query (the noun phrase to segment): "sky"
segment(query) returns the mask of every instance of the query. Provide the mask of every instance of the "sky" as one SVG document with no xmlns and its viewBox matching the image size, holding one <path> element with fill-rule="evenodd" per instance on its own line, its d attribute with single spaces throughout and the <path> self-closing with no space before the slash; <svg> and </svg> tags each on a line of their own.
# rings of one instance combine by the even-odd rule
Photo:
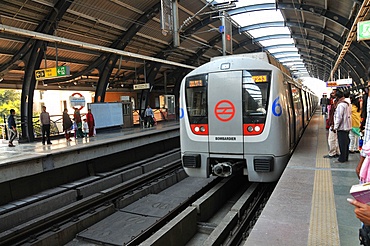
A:
<svg viewBox="0 0 370 246">
<path fill-rule="evenodd" d="M 315 78 L 309 77 L 302 77 L 303 84 L 309 88 L 320 98 L 325 92 L 328 96 L 332 90 L 332 88 L 328 87 L 326 87 L 326 83 L 323 81 Z"/>
</svg>

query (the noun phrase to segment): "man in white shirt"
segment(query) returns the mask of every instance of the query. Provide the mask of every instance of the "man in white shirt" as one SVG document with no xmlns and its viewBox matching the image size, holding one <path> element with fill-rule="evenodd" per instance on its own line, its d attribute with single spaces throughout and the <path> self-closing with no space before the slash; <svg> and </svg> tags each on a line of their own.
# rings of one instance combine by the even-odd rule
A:
<svg viewBox="0 0 370 246">
<path fill-rule="evenodd" d="M 352 128 L 351 112 L 351 108 L 349 104 L 345 99 L 344 95 L 342 91 L 337 90 L 336 95 L 338 100 L 336 109 L 334 115 L 334 122 L 333 133 L 337 132 L 338 144 L 339 144 L 340 154 L 337 162 L 344 162 L 348 161 L 349 151 L 349 143 L 350 141 L 349 136 L 349 132 Z"/>
<path fill-rule="evenodd" d="M 48 112 L 46 112 L 46 106 L 42 106 L 42 111 L 40 115 L 40 122 L 42 133 L 42 144 L 45 145 L 45 134 L 46 136 L 47 144 L 52 144 L 50 140 L 50 117 Z"/>
</svg>

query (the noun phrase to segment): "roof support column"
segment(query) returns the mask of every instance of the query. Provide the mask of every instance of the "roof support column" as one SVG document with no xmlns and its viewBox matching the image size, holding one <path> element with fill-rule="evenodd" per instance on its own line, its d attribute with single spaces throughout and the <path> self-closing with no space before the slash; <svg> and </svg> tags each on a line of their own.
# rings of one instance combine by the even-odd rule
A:
<svg viewBox="0 0 370 246">
<path fill-rule="evenodd" d="M 33 116 L 33 105 L 34 91 L 36 86 L 37 80 L 36 82 L 34 71 L 39 69 L 41 62 L 43 58 L 44 50 L 43 51 L 44 41 L 39 40 L 33 43 L 31 38 L 30 41 L 26 42 L 24 46 L 31 44 L 26 56 L 22 59 L 25 64 L 25 74 L 23 83 L 22 87 L 21 102 L 21 125 L 22 133 L 20 141 L 34 142 Z M 49 14 L 41 24 L 37 27 L 37 31 L 48 34 L 52 34 L 54 31 L 56 21 L 60 20 L 63 15 L 67 10 L 71 4 L 72 4 L 73 0 L 59 0 L 55 5 L 53 10 Z"/>
<path fill-rule="evenodd" d="M 34 141 L 33 116 L 33 100 L 35 87 L 37 82 L 35 78 L 34 72 L 36 68 L 38 68 L 42 60 L 42 53 L 40 56 L 40 51 L 43 45 L 43 41 L 35 41 L 34 45 L 24 61 L 26 65 L 25 74 L 23 83 L 22 87 L 21 102 L 21 125 L 22 133 L 20 141 L 26 142 L 26 141 L 30 142 Z"/>
</svg>

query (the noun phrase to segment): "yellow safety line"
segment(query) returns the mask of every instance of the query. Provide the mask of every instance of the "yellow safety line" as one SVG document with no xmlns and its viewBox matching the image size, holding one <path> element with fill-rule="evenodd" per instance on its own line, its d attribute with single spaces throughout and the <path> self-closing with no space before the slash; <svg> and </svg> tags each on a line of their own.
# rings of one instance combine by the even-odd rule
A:
<svg viewBox="0 0 370 246">
<path fill-rule="evenodd" d="M 318 143 L 316 161 L 316 166 L 313 191 L 310 224 L 308 240 L 308 246 L 318 246 L 331 245 L 336 246 L 340 245 L 338 225 L 337 221 L 333 185 L 332 176 L 330 168 L 330 160 L 322 157 L 328 153 L 327 148 L 327 140 L 325 132 L 324 123 L 323 119 L 319 122 Z"/>
</svg>

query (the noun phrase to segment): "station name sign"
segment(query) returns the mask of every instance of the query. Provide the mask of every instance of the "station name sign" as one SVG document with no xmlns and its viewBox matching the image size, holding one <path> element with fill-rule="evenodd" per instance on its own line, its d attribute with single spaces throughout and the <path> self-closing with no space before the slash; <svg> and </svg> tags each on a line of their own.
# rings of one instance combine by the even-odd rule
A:
<svg viewBox="0 0 370 246">
<path fill-rule="evenodd" d="M 42 80 L 55 78 L 69 76 L 70 74 L 70 67 L 68 66 L 57 66 L 59 67 L 48 68 L 37 70 L 35 70 L 35 76 L 36 80 Z"/>
<path fill-rule="evenodd" d="M 134 84 L 133 87 L 134 90 L 148 89 L 150 88 L 150 84 L 149 83 L 146 83 L 142 84 Z"/>
<path fill-rule="evenodd" d="M 70 102 L 71 106 L 75 108 L 75 107 L 79 107 L 79 111 L 80 110 L 85 106 L 86 101 L 84 96 L 80 93 L 76 92 L 77 93 L 73 93 L 72 96 L 69 97 Z"/>
</svg>

